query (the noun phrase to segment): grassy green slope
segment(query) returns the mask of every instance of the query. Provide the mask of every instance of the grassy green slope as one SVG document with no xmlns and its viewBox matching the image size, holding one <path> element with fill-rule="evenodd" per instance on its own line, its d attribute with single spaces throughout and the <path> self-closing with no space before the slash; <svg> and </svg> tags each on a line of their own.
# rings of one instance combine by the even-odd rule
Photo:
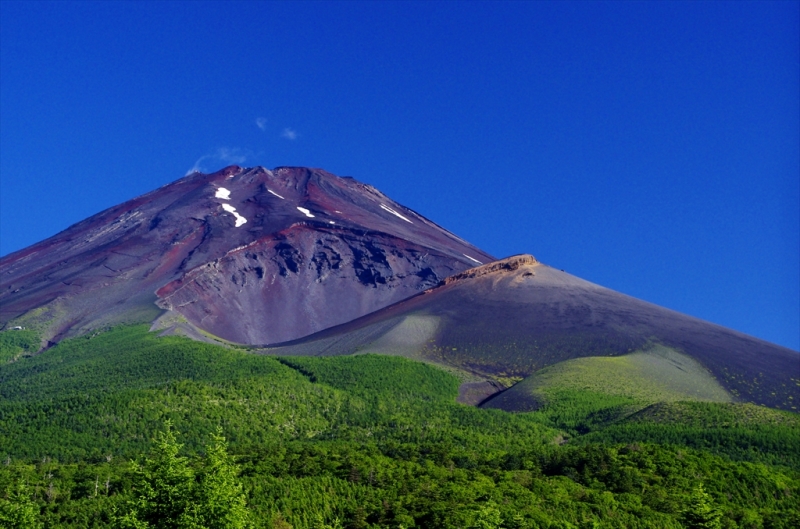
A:
<svg viewBox="0 0 800 529">
<path fill-rule="evenodd" d="M 311 436 L 329 425 L 331 405 L 341 399 L 332 388 L 309 384 L 302 375 L 275 360 L 173 337 L 158 338 L 141 326 L 117 329 L 94 337 L 68 340 L 38 356 L 0 367 L 0 456 L 21 457 L 98 458 L 108 454 L 127 455 L 141 451 L 148 445 L 154 431 L 169 417 L 178 427 L 197 434 L 211 431 L 220 422 L 236 424 L 228 433 L 234 439 L 267 440 L 286 436 L 290 438 Z M 291 407 L 274 405 L 287 401 L 294 403 Z"/>
<path fill-rule="evenodd" d="M 586 357 L 565 361 L 543 369 L 485 403 L 484 407 L 527 411 L 540 410 L 540 414 L 560 418 L 554 425 L 584 434 L 591 426 L 621 418 L 656 402 L 673 402 L 682 400 L 728 402 L 733 399 L 718 382 L 696 361 L 667 347 L 657 345 L 644 350 L 622 356 L 606 357 Z"/>
<path fill-rule="evenodd" d="M 734 403 L 732 398 L 702 366 L 692 359 L 666 347 L 657 346 L 644 351 L 618 357 L 588 357 L 566 361 L 544 369 L 486 403 L 487 407 L 500 406 L 524 411 L 537 410 L 533 415 L 545 424 L 563 430 L 575 443 L 622 443 L 653 442 L 704 449 L 739 460 L 758 461 L 795 467 L 800 466 L 800 419 L 796 414 L 743 403 Z"/>
<path fill-rule="evenodd" d="M 672 402 L 680 400 L 691 400 L 729 402 L 733 400 L 729 393 L 697 362 L 691 358 L 667 347 L 657 345 L 645 350 L 622 356 L 608 357 L 588 357 L 570 360 L 545 368 L 511 388 L 495 401 L 496 406 L 500 401 L 513 402 L 514 398 L 520 400 L 519 408 L 536 409 L 541 403 L 557 400 L 558 395 L 567 392 L 592 392 L 639 402 Z"/>
<path fill-rule="evenodd" d="M 724 455 L 736 460 L 764 462 L 796 468 L 800 468 L 800 418 L 798 414 L 742 403 L 680 402 L 653 404 L 628 417 L 590 433 L 580 438 L 579 443 L 617 443 L 650 442 L 701 449 Z"/>
</svg>

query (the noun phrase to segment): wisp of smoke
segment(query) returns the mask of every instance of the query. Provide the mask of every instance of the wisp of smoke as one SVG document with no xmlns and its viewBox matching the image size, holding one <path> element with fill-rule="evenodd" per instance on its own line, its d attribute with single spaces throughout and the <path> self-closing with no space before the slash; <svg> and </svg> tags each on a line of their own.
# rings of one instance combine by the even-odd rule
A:
<svg viewBox="0 0 800 529">
<path fill-rule="evenodd" d="M 187 176 L 195 172 L 206 172 L 204 162 L 208 160 L 214 160 L 229 164 L 242 164 L 247 160 L 248 154 L 240 148 L 219 147 L 214 153 L 204 155 L 197 159 L 192 168 L 188 170 L 186 174 Z"/>
</svg>

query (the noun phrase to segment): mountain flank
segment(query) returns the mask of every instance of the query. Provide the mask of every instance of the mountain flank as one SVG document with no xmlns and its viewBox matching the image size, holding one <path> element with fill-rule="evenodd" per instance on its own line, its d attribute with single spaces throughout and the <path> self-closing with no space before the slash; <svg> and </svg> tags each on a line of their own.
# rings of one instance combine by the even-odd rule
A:
<svg viewBox="0 0 800 529">
<path fill-rule="evenodd" d="M 538 262 L 532 255 L 518 255 L 459 273 L 420 294 L 353 321 L 299 340 L 265 349 L 271 355 L 338 355 L 370 352 L 401 355 L 457 369 L 467 375 L 464 402 L 475 403 L 548 367 L 571 359 L 628 355 L 658 349 L 671 351 L 675 358 L 690 358 L 729 393 L 728 398 L 796 411 L 800 392 L 800 355 L 794 351 L 627 296 L 581 279 Z M 521 404 L 511 402 L 514 395 L 526 399 L 519 388 L 507 396 L 507 409 L 517 409 Z M 704 379 L 697 378 L 698 389 Z"/>
<path fill-rule="evenodd" d="M 543 264 L 527 253 L 498 260 L 365 183 L 318 169 L 283 167 L 270 169 L 232 166 L 211 174 L 193 173 L 159 189 L 95 215 L 42 242 L 0 259 L 0 324 L 4 330 L 20 326 L 49 346 L 68 337 L 88 335 L 119 324 L 145 323 L 162 335 L 181 334 L 200 340 L 282 356 L 338 356 L 365 352 L 403 356 L 443 366 L 463 379 L 458 401 L 520 411 L 544 403 L 533 378 L 546 368 L 581 359 L 576 365 L 617 366 L 608 357 L 623 357 L 630 387 L 659 383 L 660 374 L 684 374 L 690 386 L 682 394 L 693 398 L 714 380 L 722 389 L 713 400 L 750 402 L 796 412 L 800 394 L 800 356 L 797 352 L 615 292 Z M 7 355 L 13 359 L 31 350 L 30 338 Z"/>
</svg>

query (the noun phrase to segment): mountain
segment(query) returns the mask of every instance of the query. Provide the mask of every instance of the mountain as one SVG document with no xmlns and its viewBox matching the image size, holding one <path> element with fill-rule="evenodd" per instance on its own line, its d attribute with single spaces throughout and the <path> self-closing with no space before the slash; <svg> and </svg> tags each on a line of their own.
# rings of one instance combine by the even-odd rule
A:
<svg viewBox="0 0 800 529">
<path fill-rule="evenodd" d="M 799 353 L 596 286 L 523 255 L 497 260 L 364 184 L 314 169 L 230 167 L 211 175 L 196 173 L 81 222 L 50 239 L 0 260 L 0 514 L 0 526 L 87 527 L 139 523 L 141 513 L 154 525 L 221 515 L 218 508 L 198 507 L 197 499 L 228 497 L 258 527 L 310 529 L 317 527 L 678 527 L 704 520 L 730 527 L 798 527 L 800 417 L 797 413 Z M 152 498 L 167 496 L 162 472 L 179 469 L 182 495 L 168 510 Z"/>
<path fill-rule="evenodd" d="M 400 355 L 444 365 L 472 375 L 475 381 L 462 385 L 461 401 L 476 404 L 504 389 L 508 385 L 536 374 L 539 370 L 577 358 L 593 358 L 601 360 L 593 369 L 608 363 L 608 357 L 627 355 L 626 361 L 636 362 L 626 371 L 617 367 L 618 378 L 624 378 L 629 393 L 634 385 L 660 388 L 686 400 L 741 400 L 794 411 L 800 398 L 800 353 L 609 290 L 538 262 L 532 255 L 519 255 L 470 269 L 447 278 L 434 288 L 351 322 L 264 351 L 273 355 L 339 355 L 366 352 Z M 511 410 L 535 409 L 538 405 L 532 393 L 534 378 L 489 401 L 485 404 Z"/>
<path fill-rule="evenodd" d="M 366 352 L 405 356 L 445 366 L 462 376 L 460 402 L 514 410 L 534 410 L 546 401 L 549 388 L 574 386 L 586 372 L 595 374 L 584 382 L 617 389 L 620 395 L 657 402 L 678 400 L 746 401 L 794 411 L 800 398 L 800 355 L 794 351 L 609 290 L 543 264 L 528 254 L 498 260 L 365 184 L 316 169 L 280 167 L 273 170 L 233 166 L 211 174 L 194 173 L 164 187 L 93 216 L 44 241 L 0 260 L 0 325 L 36 328 L 43 339 L 53 342 L 122 323 L 147 323 L 162 334 L 184 334 L 198 340 L 246 345 L 271 355 L 333 356 Z"/>
<path fill-rule="evenodd" d="M 159 326 L 179 329 L 199 339 L 209 334 L 225 340 L 247 344 L 262 344 L 295 339 L 369 313 L 437 284 L 443 278 L 494 258 L 363 183 L 315 169 L 280 167 L 273 170 L 232 166 L 211 174 L 196 172 L 159 189 L 99 213 L 46 240 L 0 259 L 0 327 L 35 325 L 42 329 L 44 338 L 53 342 L 116 323 L 152 321 L 161 316 Z"/>
</svg>

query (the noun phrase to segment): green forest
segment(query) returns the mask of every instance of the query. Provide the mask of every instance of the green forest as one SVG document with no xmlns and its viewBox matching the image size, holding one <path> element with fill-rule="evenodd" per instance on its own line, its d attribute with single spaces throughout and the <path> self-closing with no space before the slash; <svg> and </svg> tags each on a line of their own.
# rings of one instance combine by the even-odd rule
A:
<svg viewBox="0 0 800 529">
<path fill-rule="evenodd" d="M 0 527 L 63 528 L 378 528 L 800 528 L 800 415 L 743 403 L 686 401 L 650 402 L 577 386 L 551 387 L 542 408 L 521 414 L 455 403 L 461 379 L 451 371 L 400 357 L 371 355 L 328 357 L 274 357 L 147 332 L 147 326 L 123 326 L 62 342 L 36 355 L 37 336 L 31 331 L 0 332 Z"/>
</svg>

